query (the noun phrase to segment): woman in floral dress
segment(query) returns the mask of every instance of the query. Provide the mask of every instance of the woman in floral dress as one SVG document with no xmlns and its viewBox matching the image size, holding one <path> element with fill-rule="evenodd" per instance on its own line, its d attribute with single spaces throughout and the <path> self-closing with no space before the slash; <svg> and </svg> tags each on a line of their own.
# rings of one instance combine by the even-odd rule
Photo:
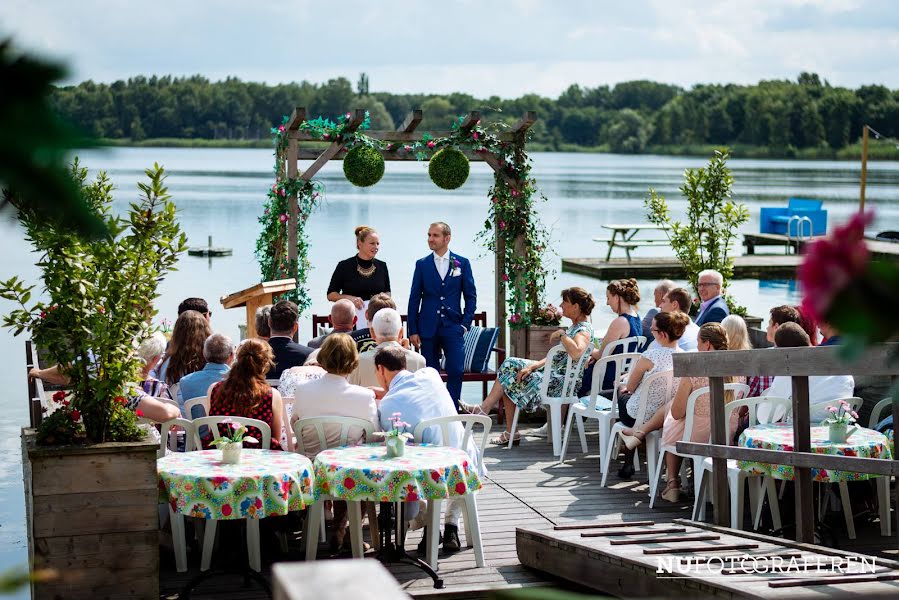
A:
<svg viewBox="0 0 899 600">
<path fill-rule="evenodd" d="M 534 361 L 514 357 L 510 357 L 503 362 L 497 373 L 497 380 L 490 393 L 481 405 L 472 405 L 460 402 L 461 411 L 485 415 L 500 401 L 504 403 L 506 428 L 502 435 L 491 442 L 500 445 L 509 443 L 515 407 L 531 412 L 539 405 L 541 388 L 546 360 Z M 589 348 L 593 337 L 593 329 L 588 319 L 595 304 L 591 295 L 583 288 L 574 287 L 563 290 L 561 307 L 563 316 L 571 320 L 572 324 L 567 331 L 555 331 L 550 338 L 552 343 L 561 343 L 573 361 L 578 361 Z M 567 360 L 565 354 L 557 354 L 553 362 L 548 389 L 549 396 L 560 394 Z M 575 390 L 580 384 L 583 372 L 580 372 L 575 383 Z M 517 445 L 520 441 L 520 434 L 516 433 L 512 444 Z"/>
</svg>

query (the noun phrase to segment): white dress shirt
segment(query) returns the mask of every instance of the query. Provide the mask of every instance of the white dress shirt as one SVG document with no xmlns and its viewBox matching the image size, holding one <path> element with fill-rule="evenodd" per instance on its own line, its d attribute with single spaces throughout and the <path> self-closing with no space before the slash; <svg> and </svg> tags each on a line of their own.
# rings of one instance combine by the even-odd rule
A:
<svg viewBox="0 0 899 600">
<path fill-rule="evenodd" d="M 809 413 L 811 425 L 816 425 L 828 417 L 827 407 L 832 405 L 836 406 L 837 400 L 852 397 L 854 392 L 854 378 L 850 376 L 809 376 Z M 790 376 L 775 376 L 770 387 L 764 392 L 764 396 L 792 399 L 792 380 Z M 760 423 L 775 422 L 783 418 L 782 411 L 778 410 L 772 416 L 770 406 L 766 404 L 760 404 L 756 412 Z"/>
<path fill-rule="evenodd" d="M 434 259 L 436 268 L 442 280 L 445 278 L 449 270 L 449 265 L 450 253 L 447 249 L 447 251 L 442 257 L 435 252 L 433 252 Z"/>
</svg>

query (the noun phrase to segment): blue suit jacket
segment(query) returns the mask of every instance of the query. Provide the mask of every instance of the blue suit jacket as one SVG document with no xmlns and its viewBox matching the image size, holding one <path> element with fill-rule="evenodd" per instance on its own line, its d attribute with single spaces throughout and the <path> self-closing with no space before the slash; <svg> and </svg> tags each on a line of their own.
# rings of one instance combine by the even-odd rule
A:
<svg viewBox="0 0 899 600">
<path fill-rule="evenodd" d="M 720 323 L 725 317 L 729 315 L 729 310 L 726 302 L 723 296 L 719 296 L 701 315 L 699 315 L 695 322 L 696 326 L 701 326 L 706 323 L 716 322 Z"/>
<path fill-rule="evenodd" d="M 425 338 L 434 337 L 441 326 L 452 325 L 460 325 L 468 329 L 471 325 L 477 301 L 475 284 L 469 260 L 450 251 L 450 266 L 445 279 L 441 279 L 436 267 L 433 253 L 416 261 L 409 298 L 407 327 L 409 335 L 418 335 Z M 459 275 L 453 277 L 454 261 L 459 261 Z M 465 301 L 464 312 L 461 304 L 463 296 Z"/>
</svg>

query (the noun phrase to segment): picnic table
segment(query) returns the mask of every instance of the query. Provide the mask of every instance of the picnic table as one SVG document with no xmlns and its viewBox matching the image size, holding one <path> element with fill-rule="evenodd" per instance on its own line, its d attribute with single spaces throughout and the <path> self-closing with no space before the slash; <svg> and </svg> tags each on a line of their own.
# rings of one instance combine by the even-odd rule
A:
<svg viewBox="0 0 899 600">
<path fill-rule="evenodd" d="M 642 231 L 647 230 L 652 230 L 667 231 L 669 227 L 649 223 L 635 224 L 605 224 L 601 226 L 604 229 L 612 231 L 611 239 L 599 238 L 592 239 L 597 242 L 604 242 L 608 244 L 608 252 L 605 260 L 609 261 L 612 251 L 616 247 L 624 248 L 629 263 L 631 260 L 630 250 L 640 247 L 662 246 L 666 246 L 670 245 L 669 240 L 655 239 L 635 239 L 635 236 Z"/>
</svg>

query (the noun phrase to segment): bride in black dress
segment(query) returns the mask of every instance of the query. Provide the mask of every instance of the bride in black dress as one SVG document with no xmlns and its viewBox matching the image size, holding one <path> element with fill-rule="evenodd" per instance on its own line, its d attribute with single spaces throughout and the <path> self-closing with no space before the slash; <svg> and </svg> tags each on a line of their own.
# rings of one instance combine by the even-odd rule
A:
<svg viewBox="0 0 899 600">
<path fill-rule="evenodd" d="M 357 309 L 357 314 L 363 314 L 368 301 L 373 295 L 384 292 L 391 293 L 389 275 L 386 263 L 375 258 L 380 246 L 379 234 L 372 227 L 360 226 L 355 229 L 357 254 L 338 263 L 333 273 L 328 290 L 327 299 L 332 302 L 342 299 L 347 299 L 353 302 Z M 359 325 L 364 324 L 364 316 Z"/>
</svg>

